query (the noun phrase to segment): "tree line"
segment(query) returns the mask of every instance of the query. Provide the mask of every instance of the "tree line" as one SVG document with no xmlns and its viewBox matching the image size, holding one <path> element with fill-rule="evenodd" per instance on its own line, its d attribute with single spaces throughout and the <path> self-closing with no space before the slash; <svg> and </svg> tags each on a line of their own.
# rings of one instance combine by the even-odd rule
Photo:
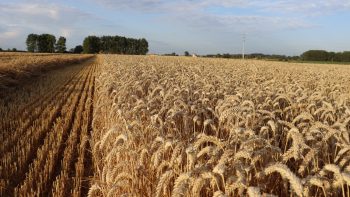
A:
<svg viewBox="0 0 350 197">
<path fill-rule="evenodd" d="M 257 59 L 261 60 L 262 59 L 269 60 L 288 61 L 293 61 L 298 60 L 301 58 L 298 56 L 291 56 L 272 54 L 273 55 L 267 54 L 257 53 L 253 53 L 251 54 L 245 54 L 245 59 Z M 212 54 L 206 55 L 203 57 L 220 58 L 226 58 L 231 59 L 229 58 L 236 59 L 242 59 L 242 54 L 233 54 L 226 53 L 222 54 Z"/>
<path fill-rule="evenodd" d="M 84 39 L 83 44 L 83 49 L 84 53 L 99 53 L 122 54 L 143 55 L 147 54 L 148 50 L 148 44 L 147 40 L 143 38 L 141 39 L 128 38 L 120 36 L 103 36 L 99 37 L 95 36 L 89 36 Z"/>
<path fill-rule="evenodd" d="M 83 44 L 69 50 L 72 53 L 86 53 L 91 54 L 98 53 L 121 54 L 144 55 L 148 53 L 148 43 L 146 39 L 137 39 L 124 37 L 115 35 L 117 36 L 88 36 L 84 39 Z M 246 54 L 244 58 L 251 59 L 267 59 L 285 61 L 313 61 L 336 62 L 350 62 L 350 51 L 338 52 L 330 52 L 323 50 L 309 50 L 298 56 L 274 55 L 269 55 L 258 53 Z M 27 51 L 32 52 L 52 53 L 57 52 L 62 53 L 66 52 L 66 38 L 61 36 L 57 41 L 55 36 L 50 34 L 32 34 L 34 33 L 28 35 L 26 41 Z M 233 54 L 226 53 L 222 54 L 214 54 L 204 55 L 204 57 L 229 58 L 233 58 L 237 59 L 242 58 L 242 54 Z M 176 52 L 169 54 L 163 54 L 170 56 L 177 56 Z M 189 52 L 185 51 L 184 56 L 190 56 Z M 9 49 L 6 51 L 17 51 L 14 47 L 13 50 Z M 1 47 L 0 51 L 3 51 Z"/>
<path fill-rule="evenodd" d="M 268 60 L 289 61 L 312 61 L 333 62 L 350 62 L 350 51 L 338 52 L 330 52 L 323 50 L 310 50 L 305 52 L 299 56 L 274 55 L 270 55 L 259 53 L 246 54 L 245 57 L 247 59 L 263 59 Z M 233 54 L 226 53 L 222 54 L 212 54 L 206 55 L 203 57 L 222 58 L 242 59 L 242 54 Z"/>
<path fill-rule="evenodd" d="M 85 53 L 90 54 L 99 53 L 122 54 L 143 55 L 147 54 L 148 50 L 148 44 L 147 40 L 143 38 L 139 39 L 130 38 L 119 36 L 103 36 L 99 37 L 95 36 L 87 36 L 84 40 L 82 45 L 78 45 L 74 48 L 70 49 L 69 52 L 74 53 Z M 61 53 L 67 52 L 66 43 L 66 38 L 61 36 L 57 41 L 55 36 L 51 34 L 39 34 L 41 35 L 31 33 L 27 37 L 26 41 L 27 51 L 29 52 L 52 53 L 56 52 Z"/>
<path fill-rule="evenodd" d="M 22 52 L 24 51 L 19 51 L 15 48 L 10 49 L 9 47 L 7 50 L 2 50 L 4 49 L 0 48 L 0 52 Z"/>
<path fill-rule="evenodd" d="M 40 34 L 40 35 L 31 33 L 27 37 L 26 42 L 27 50 L 30 52 L 52 53 L 57 52 L 62 53 L 66 52 L 66 39 L 67 38 L 60 36 L 56 43 L 56 38 L 54 35 L 48 34 Z"/>
<path fill-rule="evenodd" d="M 306 61 L 312 61 L 337 62 L 350 62 L 350 51 L 338 52 L 330 52 L 323 50 L 311 50 L 304 52 L 301 56 L 301 60 Z"/>
</svg>

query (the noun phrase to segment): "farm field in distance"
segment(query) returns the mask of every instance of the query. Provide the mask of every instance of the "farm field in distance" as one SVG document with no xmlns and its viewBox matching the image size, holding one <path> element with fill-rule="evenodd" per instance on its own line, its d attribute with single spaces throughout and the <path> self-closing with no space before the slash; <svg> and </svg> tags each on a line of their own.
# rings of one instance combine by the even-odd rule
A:
<svg viewBox="0 0 350 197">
<path fill-rule="evenodd" d="M 179 57 L 112 55 L 59 55 L 19 53 L 0 53 L 0 196 L 144 196 L 148 197 L 193 196 L 348 196 L 350 191 L 350 65 L 307 64 L 249 60 Z"/>
<path fill-rule="evenodd" d="M 33 75 L 37 75 L 41 72 L 50 69 L 64 66 L 68 64 L 72 64 L 81 62 L 92 57 L 92 55 L 61 54 L 41 53 L 12 53 L 0 52 L 0 89 L 15 85 L 20 83 L 20 81 Z"/>
</svg>

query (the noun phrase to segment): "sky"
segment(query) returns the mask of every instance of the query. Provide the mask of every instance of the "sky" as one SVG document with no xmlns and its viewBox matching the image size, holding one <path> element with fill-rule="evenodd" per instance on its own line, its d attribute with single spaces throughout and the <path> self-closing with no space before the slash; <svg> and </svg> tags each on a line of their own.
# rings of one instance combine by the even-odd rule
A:
<svg viewBox="0 0 350 197">
<path fill-rule="evenodd" d="M 117 35 L 136 38 L 146 38 L 149 43 L 150 53 L 168 53 L 175 52 L 182 55 L 186 51 L 197 54 L 242 53 L 243 34 L 246 38 L 245 53 L 254 53 L 298 55 L 307 50 L 314 49 L 322 49 L 330 51 L 350 51 L 350 0 L 231 0 L 76 0 L 10 0 L 0 0 L 0 48 L 5 49 L 9 48 L 26 49 L 25 40 L 29 33 L 50 33 L 57 37 L 62 36 L 67 37 L 67 49 L 83 43 L 83 38 L 89 35 Z"/>
</svg>

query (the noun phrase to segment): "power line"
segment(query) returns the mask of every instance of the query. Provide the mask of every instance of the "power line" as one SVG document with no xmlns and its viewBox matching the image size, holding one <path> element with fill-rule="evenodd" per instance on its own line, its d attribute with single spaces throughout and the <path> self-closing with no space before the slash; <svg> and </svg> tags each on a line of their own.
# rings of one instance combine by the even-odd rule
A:
<svg viewBox="0 0 350 197">
<path fill-rule="evenodd" d="M 245 59 L 245 45 L 246 39 L 246 35 L 244 32 L 243 36 L 243 40 L 242 49 L 242 59 Z"/>
</svg>

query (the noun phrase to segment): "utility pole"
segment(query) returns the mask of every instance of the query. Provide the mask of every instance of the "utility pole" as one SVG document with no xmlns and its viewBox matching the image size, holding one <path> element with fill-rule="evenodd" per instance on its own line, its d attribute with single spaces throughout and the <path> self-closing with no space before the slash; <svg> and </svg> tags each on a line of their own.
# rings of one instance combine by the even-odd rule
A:
<svg viewBox="0 0 350 197">
<path fill-rule="evenodd" d="M 244 61 L 245 57 L 245 43 L 246 39 L 246 35 L 244 32 L 243 36 L 243 40 L 242 51 L 242 58 Z"/>
</svg>

